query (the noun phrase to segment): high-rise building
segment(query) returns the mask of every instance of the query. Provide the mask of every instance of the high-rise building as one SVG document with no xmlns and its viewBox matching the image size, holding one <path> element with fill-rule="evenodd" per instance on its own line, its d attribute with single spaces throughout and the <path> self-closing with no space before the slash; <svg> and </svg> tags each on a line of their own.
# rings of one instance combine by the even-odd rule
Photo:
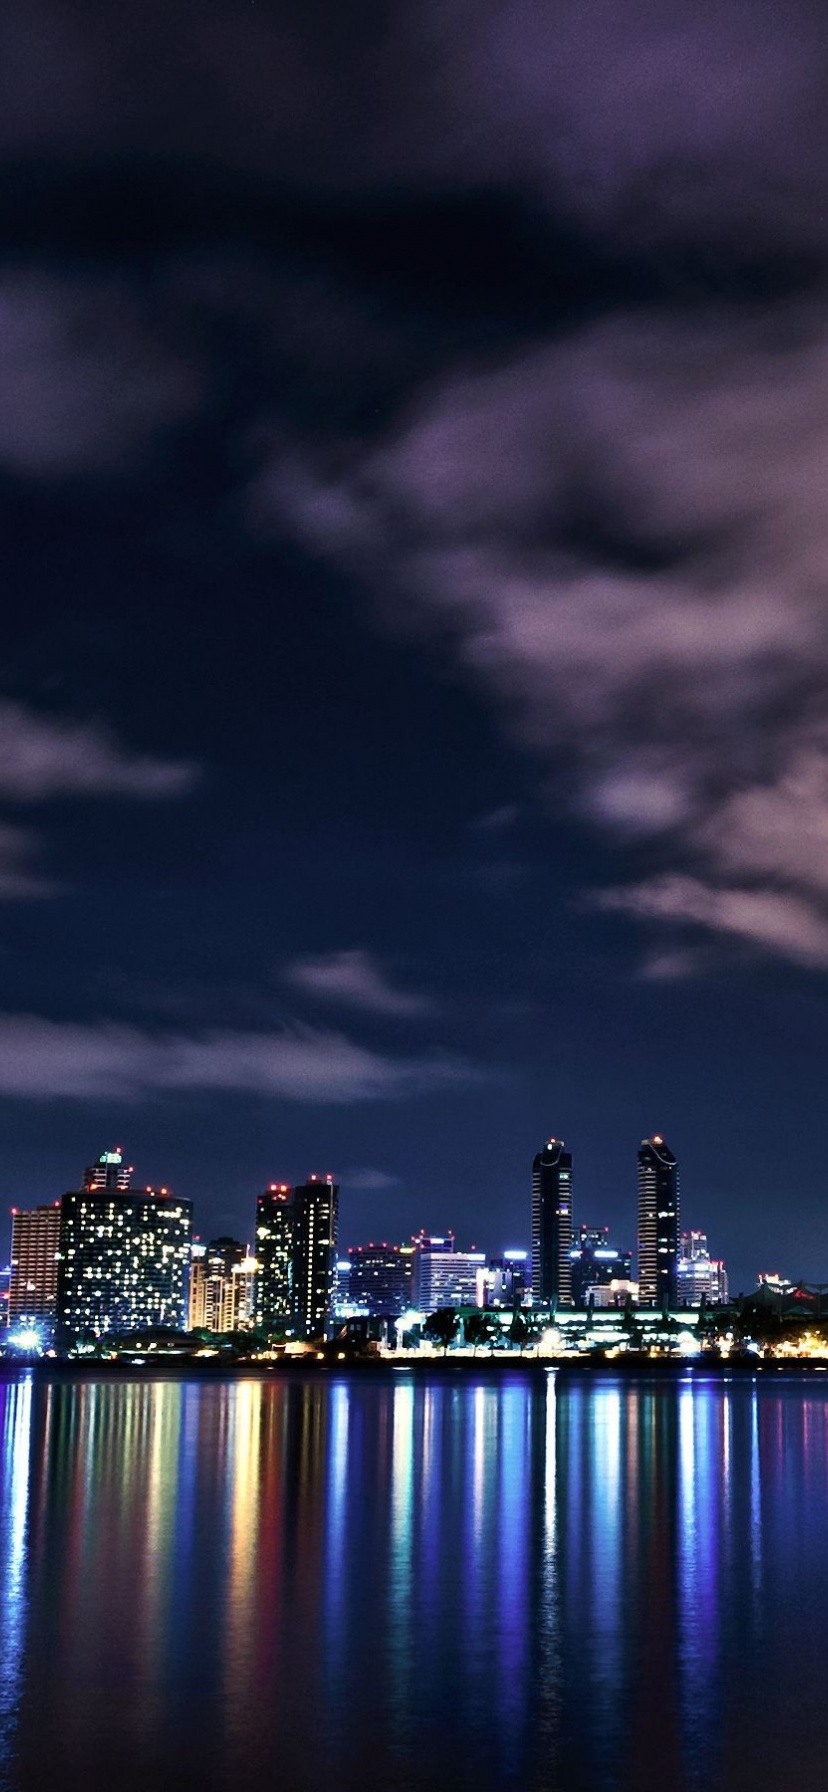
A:
<svg viewBox="0 0 828 1792">
<path fill-rule="evenodd" d="M 252 1329 L 256 1323 L 256 1296 L 258 1273 L 258 1261 L 248 1247 L 240 1262 L 233 1265 L 232 1276 L 233 1288 L 232 1295 L 233 1331 Z"/>
<path fill-rule="evenodd" d="M 333 1316 L 339 1188 L 332 1178 L 311 1175 L 306 1182 L 293 1189 L 292 1320 L 299 1336 L 309 1340 L 325 1336 L 330 1330 Z"/>
<path fill-rule="evenodd" d="M 414 1254 L 414 1245 L 371 1244 L 349 1247 L 348 1255 L 350 1267 L 348 1297 L 350 1303 L 366 1310 L 369 1315 L 381 1314 L 399 1315 L 411 1306 L 412 1261 Z"/>
<path fill-rule="evenodd" d="M 715 1304 L 727 1304 L 729 1291 L 726 1269 L 724 1261 L 712 1259 L 709 1254 L 707 1235 L 701 1232 L 691 1231 L 681 1233 L 681 1251 L 677 1264 L 677 1283 L 678 1305 L 683 1306 L 698 1306 L 703 1301 Z"/>
<path fill-rule="evenodd" d="M 206 1299 L 207 1279 L 206 1246 L 198 1240 L 191 1243 L 188 1300 L 188 1331 L 206 1329 Z"/>
<path fill-rule="evenodd" d="M 60 1201 L 28 1211 L 12 1209 L 11 1269 L 9 1289 L 9 1324 L 11 1328 L 36 1328 L 45 1334 L 53 1332 L 57 1315 L 58 1270 L 61 1212 Z"/>
<path fill-rule="evenodd" d="M 336 1274 L 336 1239 L 339 1190 L 332 1177 L 311 1176 L 303 1185 L 272 1184 L 257 1200 L 256 1255 L 258 1266 L 257 1289 L 257 1323 L 266 1331 L 292 1331 L 301 1338 L 312 1339 L 328 1334 L 333 1318 Z"/>
<path fill-rule="evenodd" d="M 294 1225 L 293 1190 L 290 1185 L 273 1183 L 258 1197 L 257 1204 L 255 1253 L 259 1268 L 256 1299 L 256 1323 L 265 1332 L 282 1331 L 290 1327 L 293 1311 L 293 1237 Z"/>
<path fill-rule="evenodd" d="M 501 1257 L 490 1258 L 485 1268 L 478 1276 L 478 1302 L 482 1307 L 521 1307 L 529 1290 L 527 1272 L 528 1251 L 515 1249 L 505 1251 Z"/>
<path fill-rule="evenodd" d="M 102 1153 L 93 1165 L 86 1167 L 81 1185 L 84 1190 L 109 1189 L 124 1191 L 130 1187 L 134 1166 L 124 1165 L 122 1149 L 118 1147 L 113 1151 Z"/>
<path fill-rule="evenodd" d="M 253 1313 L 249 1310 L 251 1295 L 250 1281 L 255 1274 L 255 1260 L 251 1260 L 241 1243 L 231 1238 L 223 1237 L 212 1241 L 206 1246 L 193 1247 L 190 1282 L 189 1315 L 190 1329 L 202 1329 L 216 1333 L 228 1333 L 243 1329 L 253 1322 Z"/>
<path fill-rule="evenodd" d="M 113 1331 L 129 1331 L 150 1326 L 184 1327 L 186 1319 L 185 1297 L 192 1224 L 192 1203 L 174 1198 L 167 1189 L 137 1191 L 115 1180 L 68 1192 L 61 1202 L 60 1249 L 57 1304 L 59 1321 L 74 1333 L 99 1335 Z"/>
<path fill-rule="evenodd" d="M 677 1160 L 661 1134 L 643 1140 L 638 1151 L 639 1206 L 638 1211 L 639 1304 L 667 1311 L 677 1305 L 677 1266 L 679 1251 L 679 1178 Z"/>
<path fill-rule="evenodd" d="M 565 1150 L 563 1139 L 550 1138 L 533 1160 L 532 1199 L 532 1293 L 535 1304 L 555 1309 L 572 1305 L 570 1254 L 572 1246 L 572 1155 Z"/>
<path fill-rule="evenodd" d="M 585 1308 L 591 1294 L 596 1304 L 623 1305 L 630 1285 L 631 1265 L 631 1252 L 611 1246 L 609 1240 L 609 1228 L 590 1228 L 582 1224 L 577 1229 L 576 1241 L 570 1252 L 572 1300 L 575 1309 Z"/>
<path fill-rule="evenodd" d="M 457 1251 L 454 1234 L 432 1236 L 421 1233 L 413 1242 L 411 1305 L 419 1312 L 430 1313 L 448 1306 L 478 1305 L 478 1276 L 485 1267 L 485 1253 L 478 1251 Z"/>
</svg>

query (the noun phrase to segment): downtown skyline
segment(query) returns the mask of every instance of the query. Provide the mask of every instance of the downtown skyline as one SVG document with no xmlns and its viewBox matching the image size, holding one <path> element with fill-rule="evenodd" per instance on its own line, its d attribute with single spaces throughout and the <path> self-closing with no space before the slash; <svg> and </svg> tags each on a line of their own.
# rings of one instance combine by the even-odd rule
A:
<svg viewBox="0 0 828 1792">
<path fill-rule="evenodd" d="M 0 145 L 9 172 L 0 213 L 0 511 L 6 555 L 0 662 L 0 1095 L 5 1111 L 0 1200 L 34 1205 L 96 1137 L 128 1136 L 147 1171 L 196 1203 L 208 1235 L 243 1232 L 250 1188 L 333 1168 L 359 1239 L 449 1223 L 466 1238 L 508 1239 L 526 1200 L 525 1144 L 561 1132 L 577 1154 L 580 1211 L 629 1238 L 635 1140 L 660 1129 L 681 1155 L 684 1198 L 745 1287 L 760 1264 L 828 1276 L 821 1179 L 828 996 L 828 738 L 824 483 L 828 378 L 824 21 L 814 2 L 678 10 L 567 4 L 547 23 L 519 0 L 457 20 L 428 3 L 409 24 L 372 0 L 342 23 L 314 6 L 290 18 L 223 0 L 184 7 L 176 35 L 154 5 L 138 0 L 125 43 L 117 15 L 36 0 L 32 23 L 9 21 Z"/>
</svg>

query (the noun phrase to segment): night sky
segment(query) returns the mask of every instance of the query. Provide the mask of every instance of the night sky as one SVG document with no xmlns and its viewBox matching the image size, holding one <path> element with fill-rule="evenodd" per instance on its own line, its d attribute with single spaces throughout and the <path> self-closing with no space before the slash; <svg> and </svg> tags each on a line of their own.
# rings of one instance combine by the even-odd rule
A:
<svg viewBox="0 0 828 1792">
<path fill-rule="evenodd" d="M 265 1183 L 332 1171 L 341 1179 L 341 1243 L 446 1229 L 488 1251 L 528 1243 L 531 1158 L 551 1132 L 574 1151 L 576 1216 L 634 1244 L 637 1143 L 661 1130 L 681 1161 L 683 1223 L 705 1229 L 739 1289 L 763 1269 L 828 1279 L 825 1168 L 828 973 L 828 18 L 817 1 L 704 0 L 692 7 L 595 0 L 423 0 L 415 7 L 327 0 L 35 1 L 8 12 L 3 30 L 0 444 L 4 598 L 0 666 L 0 1091 L 3 1097 L 0 1199 L 25 1204 L 58 1196 L 97 1152 L 122 1142 L 141 1179 L 195 1199 L 197 1230 L 251 1236 L 254 1196 Z"/>
</svg>

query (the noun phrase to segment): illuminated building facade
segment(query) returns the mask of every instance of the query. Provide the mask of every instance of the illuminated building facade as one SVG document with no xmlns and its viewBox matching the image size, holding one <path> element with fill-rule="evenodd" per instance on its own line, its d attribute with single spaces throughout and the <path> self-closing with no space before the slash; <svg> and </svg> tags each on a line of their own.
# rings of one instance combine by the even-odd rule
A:
<svg viewBox="0 0 828 1792">
<path fill-rule="evenodd" d="M 726 1304 L 729 1297 L 729 1287 L 725 1264 L 722 1260 L 714 1260 L 709 1255 L 707 1235 L 701 1232 L 692 1231 L 681 1234 L 681 1251 L 677 1265 L 678 1305 L 683 1306 L 699 1306 L 703 1300 L 710 1304 Z"/>
<path fill-rule="evenodd" d="M 322 1338 L 330 1331 L 333 1315 L 336 1268 L 336 1248 L 339 1189 L 331 1177 L 322 1178 L 314 1175 L 293 1190 L 293 1324 L 299 1336 L 308 1339 Z"/>
<path fill-rule="evenodd" d="M 348 1281 L 348 1298 L 351 1304 L 365 1310 L 370 1315 L 378 1314 L 399 1315 L 411 1306 L 412 1264 L 415 1247 L 373 1242 L 363 1245 L 350 1247 L 348 1254 L 350 1269 Z"/>
<path fill-rule="evenodd" d="M 490 1259 L 486 1267 L 478 1276 L 478 1303 L 486 1308 L 522 1306 L 529 1291 L 528 1254 L 525 1250 L 508 1250 L 501 1257 Z"/>
<path fill-rule="evenodd" d="M 532 1293 L 535 1304 L 555 1309 L 572 1305 L 570 1252 L 572 1247 L 572 1155 L 565 1150 L 564 1141 L 551 1137 L 533 1160 L 532 1187 Z"/>
<path fill-rule="evenodd" d="M 436 1237 L 421 1233 L 415 1242 L 412 1272 L 412 1307 L 420 1312 L 429 1313 L 446 1307 L 478 1304 L 478 1276 L 485 1267 L 485 1253 L 476 1251 L 457 1251 L 453 1234 Z"/>
<path fill-rule="evenodd" d="M 102 1153 L 95 1163 L 85 1170 L 82 1185 L 84 1190 L 108 1189 L 122 1191 L 129 1188 L 134 1170 L 133 1166 L 124 1164 L 122 1149 L 118 1147 L 113 1151 Z"/>
<path fill-rule="evenodd" d="M 61 1213 L 60 1202 L 25 1211 L 12 1209 L 11 1268 L 9 1288 L 9 1324 L 11 1328 L 36 1328 L 45 1334 L 52 1332 L 56 1324 Z"/>
<path fill-rule="evenodd" d="M 189 1328 L 205 1330 L 216 1333 L 229 1333 L 248 1328 L 255 1323 L 255 1284 L 256 1262 L 238 1241 L 228 1238 L 219 1238 L 205 1246 L 194 1246 L 190 1278 L 189 1309 Z"/>
<path fill-rule="evenodd" d="M 585 1308 L 591 1295 L 595 1304 L 623 1305 L 630 1288 L 631 1264 L 632 1252 L 617 1249 L 609 1244 L 609 1228 L 596 1229 L 581 1225 L 577 1231 L 576 1241 L 570 1252 L 572 1304 L 577 1309 Z"/>
<path fill-rule="evenodd" d="M 184 1328 L 187 1316 L 185 1302 L 192 1224 L 192 1203 L 174 1198 L 166 1189 L 140 1191 L 118 1184 L 105 1183 L 65 1194 L 61 1204 L 58 1318 L 72 1333 L 97 1335 L 152 1326 Z"/>
<path fill-rule="evenodd" d="M 273 1184 L 258 1198 L 256 1231 L 257 1287 L 257 1323 L 264 1331 L 290 1331 L 307 1340 L 327 1335 L 334 1315 L 336 1280 L 336 1242 L 339 1190 L 332 1177 L 312 1176 L 302 1185 Z"/>
<path fill-rule="evenodd" d="M 256 1296 L 256 1324 L 266 1332 L 285 1330 L 291 1323 L 293 1308 L 293 1235 L 294 1225 L 293 1190 L 290 1185 L 273 1183 L 258 1197 L 256 1223 L 256 1257 L 259 1267 Z"/>
<path fill-rule="evenodd" d="M 642 1141 L 638 1151 L 639 1202 L 638 1207 L 639 1300 L 640 1306 L 655 1306 L 665 1311 L 675 1308 L 678 1300 L 677 1273 L 680 1229 L 679 1210 L 679 1177 L 677 1160 L 660 1134 Z"/>
</svg>

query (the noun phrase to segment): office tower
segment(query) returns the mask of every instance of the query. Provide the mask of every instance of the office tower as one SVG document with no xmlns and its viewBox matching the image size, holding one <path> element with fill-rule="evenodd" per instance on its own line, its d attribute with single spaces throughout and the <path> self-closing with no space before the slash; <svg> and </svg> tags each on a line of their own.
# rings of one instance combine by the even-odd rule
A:
<svg viewBox="0 0 828 1792">
<path fill-rule="evenodd" d="M 257 1198 L 256 1237 L 256 1257 L 259 1267 L 256 1298 L 256 1323 L 264 1332 L 283 1331 L 290 1327 L 293 1313 L 293 1235 L 294 1225 L 293 1190 L 290 1185 L 273 1183 Z"/>
<path fill-rule="evenodd" d="M 572 1303 L 570 1264 L 570 1252 L 572 1245 L 572 1156 L 565 1149 L 563 1140 L 551 1138 L 533 1160 L 532 1201 L 532 1291 L 534 1303 L 556 1310 L 558 1306 L 569 1307 Z"/>
<path fill-rule="evenodd" d="M 435 1237 L 421 1233 L 416 1240 L 412 1264 L 412 1307 L 419 1312 L 430 1313 L 445 1307 L 478 1304 L 478 1276 L 485 1266 L 485 1253 L 478 1251 L 457 1251 L 453 1234 Z"/>
<path fill-rule="evenodd" d="M 326 1335 L 333 1317 L 336 1270 L 336 1239 L 339 1189 L 331 1177 L 312 1176 L 303 1185 L 272 1184 L 257 1200 L 256 1257 L 258 1265 L 256 1314 L 258 1325 L 266 1331 L 290 1331 L 306 1340 Z"/>
<path fill-rule="evenodd" d="M 188 1298 L 188 1330 L 206 1330 L 206 1292 L 207 1280 L 206 1247 L 203 1243 L 196 1241 L 191 1244 Z"/>
<path fill-rule="evenodd" d="M 529 1280 L 527 1274 L 528 1253 L 524 1250 L 507 1250 L 500 1258 L 490 1258 L 486 1267 L 478 1279 L 478 1292 L 479 1304 L 488 1307 L 509 1307 L 522 1306 L 529 1289 Z"/>
<path fill-rule="evenodd" d="M 677 1304 L 677 1266 L 679 1243 L 679 1180 L 677 1160 L 660 1134 L 642 1141 L 638 1154 L 639 1204 L 638 1227 L 639 1275 L 639 1305 L 654 1306 L 665 1312 Z"/>
<path fill-rule="evenodd" d="M 713 1304 L 725 1304 L 728 1299 L 728 1280 L 724 1261 L 710 1258 L 706 1234 L 694 1231 L 681 1233 L 681 1251 L 677 1264 L 677 1298 L 679 1306 L 699 1306 L 703 1300 Z"/>
<path fill-rule="evenodd" d="M 60 1203 L 56 1202 L 27 1211 L 12 1209 L 11 1270 L 9 1289 L 9 1328 L 37 1329 L 46 1334 L 52 1332 L 56 1324 L 61 1211 Z"/>
<path fill-rule="evenodd" d="M 335 1265 L 334 1317 L 340 1319 L 348 1317 L 353 1311 L 350 1296 L 350 1273 L 351 1267 L 350 1260 L 339 1258 Z"/>
<path fill-rule="evenodd" d="M 414 1245 L 376 1244 L 372 1242 L 364 1245 L 349 1247 L 348 1257 L 350 1267 L 348 1296 L 350 1303 L 366 1310 L 368 1314 L 399 1315 L 411 1306 L 412 1261 L 414 1254 Z"/>
<path fill-rule="evenodd" d="M 231 1238 L 223 1237 L 212 1241 L 206 1246 L 194 1246 L 191 1267 L 189 1307 L 189 1329 L 203 1329 L 216 1333 L 227 1333 L 242 1329 L 253 1320 L 248 1312 L 250 1275 L 255 1272 L 255 1261 L 251 1272 L 250 1262 L 241 1243 Z"/>
<path fill-rule="evenodd" d="M 85 1170 L 82 1182 L 82 1189 L 87 1191 L 101 1189 L 109 1189 L 123 1191 L 130 1187 L 134 1167 L 125 1165 L 121 1148 L 117 1147 L 114 1151 L 102 1153 L 95 1163 Z"/>
<path fill-rule="evenodd" d="M 58 1280 L 58 1318 L 72 1333 L 97 1335 L 113 1331 L 129 1331 L 150 1326 L 184 1327 L 186 1316 L 185 1298 L 192 1224 L 192 1203 L 175 1198 L 166 1190 L 133 1190 L 116 1181 L 66 1193 L 61 1203 L 60 1256 Z"/>
<path fill-rule="evenodd" d="M 591 1295 L 596 1305 L 622 1305 L 630 1289 L 631 1253 L 611 1246 L 609 1242 L 609 1228 L 593 1229 L 582 1224 L 578 1228 L 575 1243 L 570 1252 L 572 1303 L 576 1309 L 585 1308 Z"/>
<path fill-rule="evenodd" d="M 252 1329 L 256 1323 L 256 1296 L 258 1272 L 258 1261 L 247 1246 L 241 1261 L 234 1264 L 232 1271 L 232 1309 L 233 1319 L 232 1330 L 243 1330 Z"/>
<path fill-rule="evenodd" d="M 292 1304 L 292 1321 L 298 1335 L 308 1340 L 324 1337 L 329 1332 L 333 1317 L 339 1189 L 331 1177 L 311 1175 L 305 1184 L 295 1186 L 293 1193 Z"/>
</svg>

